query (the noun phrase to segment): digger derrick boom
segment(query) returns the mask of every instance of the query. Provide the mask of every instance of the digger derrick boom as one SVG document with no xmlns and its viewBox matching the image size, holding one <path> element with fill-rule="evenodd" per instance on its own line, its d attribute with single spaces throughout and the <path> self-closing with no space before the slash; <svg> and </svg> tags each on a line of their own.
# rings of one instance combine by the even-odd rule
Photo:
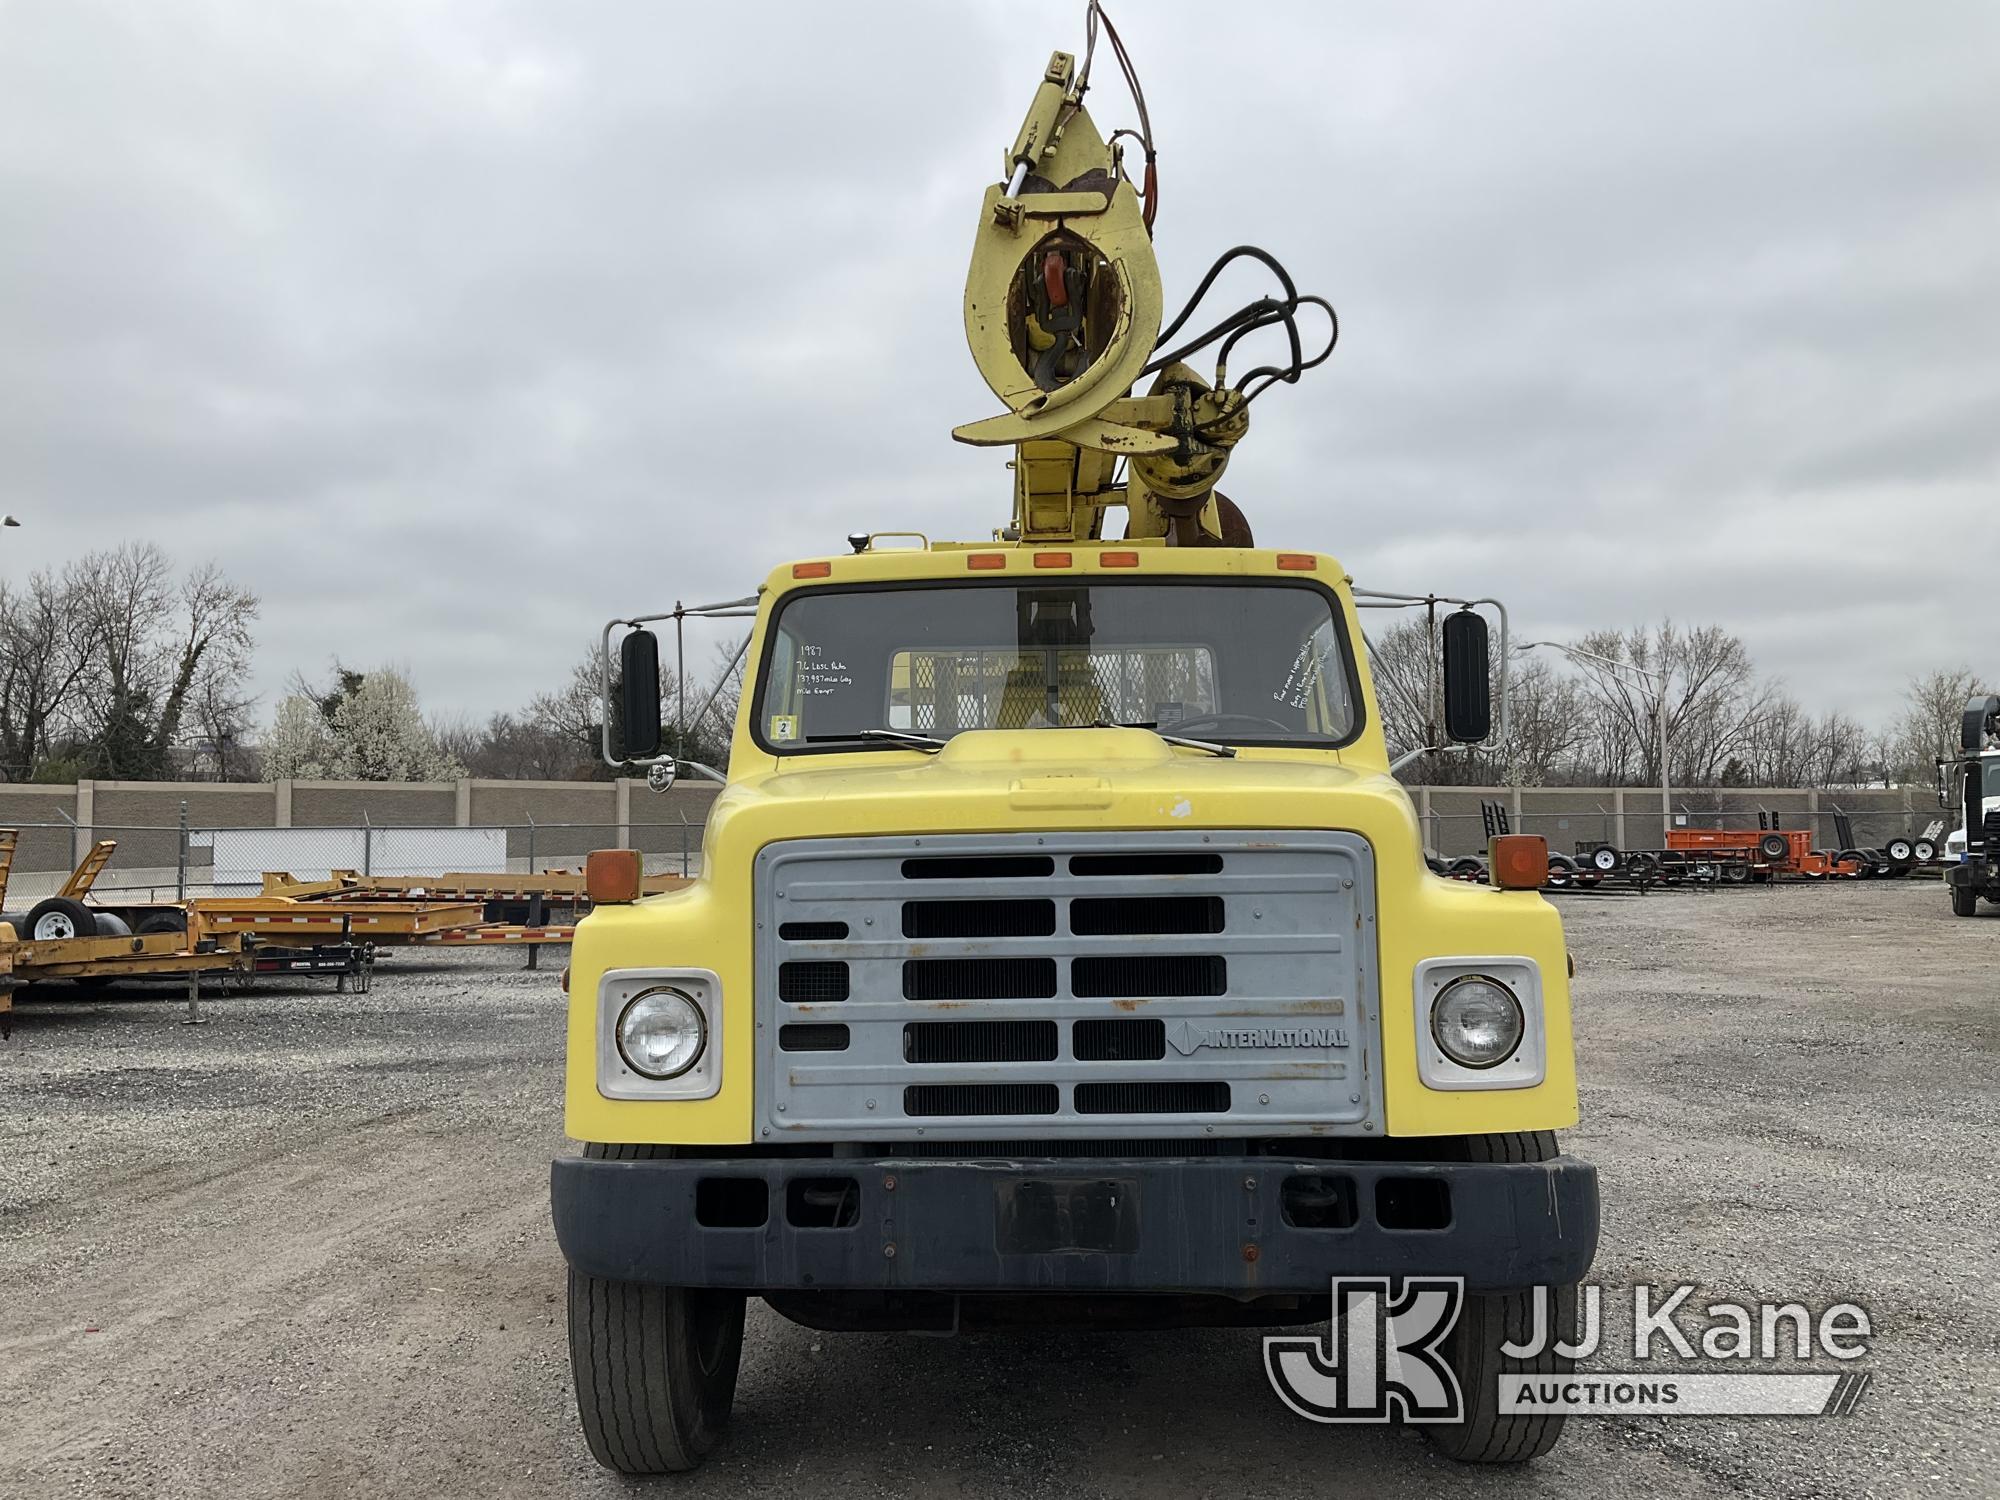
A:
<svg viewBox="0 0 2000 1500">
<path fill-rule="evenodd" d="M 1007 411 L 953 429 L 961 443 L 1015 448 L 1013 516 L 1002 536 L 1029 543 L 1102 539 L 1107 509 L 1127 510 L 1125 537 L 1179 545 L 1251 545 L 1251 532 L 1241 512 L 1215 489 L 1233 449 L 1247 431 L 1249 401 L 1272 382 L 1289 382 L 1330 354 L 1338 328 L 1324 299 L 1301 297 L 1273 257 L 1243 245 L 1222 256 L 1165 333 L 1175 334 L 1226 264 L 1251 257 L 1272 270 L 1285 295 L 1258 299 L 1175 350 L 1162 354 L 1163 290 L 1151 235 L 1157 188 L 1143 97 L 1119 46 L 1142 121 L 1138 137 L 1147 156 L 1144 199 L 1125 170 L 1118 130 L 1108 144 L 1084 106 L 1089 70 L 1068 53 L 1054 53 L 1004 161 L 1006 178 L 985 190 L 964 297 L 964 327 L 976 366 Z M 1282 326 L 1290 338 L 1290 364 L 1255 369 L 1234 389 L 1226 382 L 1228 353 L 1248 332 Z M 1309 302 L 1327 313 L 1332 331 L 1324 349 L 1310 361 L 1303 356 L 1295 313 Z M 1197 372 L 1183 357 L 1220 341 L 1214 380 Z M 1155 377 L 1143 396 L 1132 391 L 1146 375 Z"/>
</svg>

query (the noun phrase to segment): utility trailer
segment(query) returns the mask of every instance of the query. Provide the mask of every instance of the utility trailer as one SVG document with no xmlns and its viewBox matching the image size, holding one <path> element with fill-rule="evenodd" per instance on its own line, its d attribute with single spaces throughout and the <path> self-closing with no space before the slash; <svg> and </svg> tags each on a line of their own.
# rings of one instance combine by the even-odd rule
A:
<svg viewBox="0 0 2000 1500">
<path fill-rule="evenodd" d="M 186 978 L 192 1003 L 202 975 L 247 971 L 251 961 L 240 936 L 209 933 L 198 920 L 171 931 L 132 932 L 122 921 L 99 928 L 88 909 L 70 897 L 60 897 L 83 913 L 81 920 L 70 915 L 68 907 L 39 903 L 22 920 L 0 919 L 0 1030 L 4 1032 L 14 989 L 58 978 L 92 986 L 132 978 Z M 85 892 L 109 856 L 94 850 L 70 877 L 62 890 Z M 0 829 L 0 909 L 4 909 L 6 891 L 18 838 L 17 830 Z M 64 914 L 60 922 L 36 921 L 51 909 Z"/>
<path fill-rule="evenodd" d="M 1601 841 L 1577 841 L 1574 857 L 1561 860 L 1566 884 L 1584 884 L 1618 879 L 1635 886 L 1747 884 L 1760 878 L 1769 879 L 1769 863 L 1760 863 L 1759 850 L 1743 844 L 1672 843 L 1664 849 L 1621 850 Z M 1558 857 L 1552 856 L 1552 869 Z"/>
<path fill-rule="evenodd" d="M 590 904 L 583 876 L 569 871 L 529 875 L 457 872 L 433 878 L 383 878 L 336 870 L 324 881 L 302 881 L 287 872 L 266 872 L 259 895 L 204 898 L 195 903 L 214 926 L 245 932 L 265 942 L 337 936 L 376 946 L 472 947 L 500 946 L 527 947 L 529 967 L 537 967 L 540 946 L 572 942 L 576 918 Z M 658 894 L 688 884 L 679 876 L 648 877 L 647 894 Z M 551 907 L 568 911 L 568 921 L 550 921 Z"/>
<path fill-rule="evenodd" d="M 554 870 L 531 874 L 480 872 L 452 872 L 433 877 L 389 877 L 365 875 L 349 870 L 335 870 L 325 881 L 302 881 L 285 872 L 267 872 L 263 882 L 264 893 L 312 900 L 330 895 L 377 896 L 399 899 L 436 899 L 517 902 L 540 898 L 551 906 L 588 904 L 586 878 L 581 871 Z M 662 874 L 644 877 L 643 894 L 657 894 L 681 888 L 691 882 L 686 877 Z"/>
<path fill-rule="evenodd" d="M 484 922 L 482 908 L 475 902 L 398 902 L 386 900 L 300 900 L 284 897 L 248 896 L 199 898 L 188 906 L 190 911 L 199 912 L 211 928 L 247 934 L 266 941 L 356 939 L 382 946 L 414 943 L 444 933 L 478 927 Z"/>
<path fill-rule="evenodd" d="M 384 877 L 364 875 L 350 870 L 336 870 L 324 881 L 302 881 L 284 872 L 268 872 L 263 879 L 263 894 L 305 901 L 336 899 L 363 900 L 480 902 L 485 924 L 530 929 L 547 927 L 555 913 L 566 913 L 573 920 L 588 910 L 589 900 L 583 872 L 559 870 L 528 874 L 472 872 L 452 872 L 433 877 Z M 644 878 L 643 894 L 654 895 L 678 889 L 690 883 L 686 877 L 661 874 Z M 568 941 L 563 939 L 519 937 L 492 940 L 525 941 Z"/>
<path fill-rule="evenodd" d="M 1574 854 L 1550 853 L 1545 890 L 1591 889 L 1618 882 L 1641 889 L 1653 886 L 1733 884 L 1748 882 L 1755 868 L 1755 850 L 1733 845 L 1710 847 L 1697 843 L 1660 850 L 1621 851 L 1602 840 L 1579 840 L 1573 844 Z M 1489 798 L 1481 803 L 1483 825 L 1488 841 L 1511 834 L 1511 819 L 1505 804 Z M 1437 871 L 1452 878 L 1478 883 L 1488 879 L 1487 861 L 1463 856 Z"/>
<path fill-rule="evenodd" d="M 1854 848 L 1851 822 L 1836 808 L 1836 825 L 1843 848 L 1835 855 L 1816 849 L 1811 830 L 1783 827 L 1777 813 L 1759 810 L 1757 829 L 1669 828 L 1663 848 L 1622 850 L 1604 841 L 1578 841 L 1573 867 L 1606 878 L 1621 877 L 1635 884 L 1695 882 L 1740 885 L 1793 877 L 1815 880 L 1907 873 L 1909 865 L 1882 852 Z"/>
</svg>

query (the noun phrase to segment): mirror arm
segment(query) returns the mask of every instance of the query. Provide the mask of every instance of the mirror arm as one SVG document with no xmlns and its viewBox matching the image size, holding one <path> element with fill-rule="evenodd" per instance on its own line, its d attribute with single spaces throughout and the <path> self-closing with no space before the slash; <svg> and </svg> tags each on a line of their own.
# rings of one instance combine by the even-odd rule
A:
<svg viewBox="0 0 2000 1500">
<path fill-rule="evenodd" d="M 755 618 L 759 601 L 757 593 L 741 598 L 694 606 L 677 606 L 674 610 L 627 618 L 615 618 L 606 622 L 600 636 L 599 664 L 601 721 L 600 728 L 600 753 L 605 764 L 612 769 L 621 769 L 629 765 L 651 765 L 670 758 L 664 756 L 638 761 L 618 758 L 612 753 L 610 712 L 611 682 L 609 647 L 612 631 L 620 626 L 635 628 L 665 620 L 680 621 L 687 617 L 710 618 Z M 720 781 L 725 779 L 711 768 L 697 767 L 702 773 Z M 731 671 L 748 647 L 748 636 L 731 663 Z"/>
<path fill-rule="evenodd" d="M 696 712 L 692 721 L 697 726 L 714 706 L 730 675 L 745 656 L 751 637 L 746 634 L 707 698 Z M 724 727 L 733 733 L 734 725 L 724 723 Z M 688 765 L 701 769 L 696 762 L 684 761 Z M 680 732 L 685 736 L 685 726 Z M 686 748 L 682 743 L 677 749 Z M 724 779 L 717 775 L 718 780 Z"/>
<path fill-rule="evenodd" d="M 1374 590 L 1355 586 L 1350 582 L 1350 593 L 1357 609 L 1403 609 L 1442 603 L 1468 608 L 1490 606 L 1498 616 L 1500 628 L 1499 651 L 1499 707 L 1496 730 L 1479 744 L 1483 746 L 1505 745 L 1509 731 L 1510 622 L 1506 607 L 1500 600 L 1492 598 L 1463 599 L 1446 596 Z M 1390 766 L 1391 773 L 1419 755 L 1444 748 L 1425 746 L 1399 759 Z M 1435 694 L 1436 664 L 1432 661 L 1427 678 L 1427 690 Z"/>
<path fill-rule="evenodd" d="M 600 731 L 601 753 L 604 762 L 613 769 L 621 769 L 628 762 L 614 756 L 611 735 L 611 679 L 609 654 L 611 633 L 618 626 L 625 625 L 637 628 L 638 622 L 614 619 L 604 625 L 600 638 L 599 660 L 600 692 Z"/>
</svg>

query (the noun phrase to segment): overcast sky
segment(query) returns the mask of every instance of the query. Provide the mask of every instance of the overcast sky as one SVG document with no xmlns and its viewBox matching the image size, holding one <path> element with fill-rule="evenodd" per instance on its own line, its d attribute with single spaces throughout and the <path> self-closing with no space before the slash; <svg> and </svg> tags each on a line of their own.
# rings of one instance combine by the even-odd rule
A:
<svg viewBox="0 0 2000 1500">
<path fill-rule="evenodd" d="M 558 683 L 607 615 L 747 591 L 778 560 L 834 549 L 851 528 L 984 536 L 1009 509 L 1004 455 L 954 445 L 948 429 L 998 410 L 964 350 L 959 303 L 977 206 L 1052 48 L 1081 49 L 1083 4 L 123 3 L 0 0 L 0 505 L 24 523 L 0 535 L 6 577 L 129 538 L 152 538 L 185 563 L 212 557 L 265 598 L 257 652 L 266 708 L 293 669 L 406 663 L 431 709 L 486 714 Z M 1912 672 L 1954 662 L 2000 671 L 2000 9 L 1982 3 L 1114 4 L 1147 91 L 1161 156 L 1160 253 L 1172 307 L 1222 248 L 1257 242 L 1340 308 L 1344 337 L 1330 364 L 1266 398 L 1225 482 L 1265 543 L 1331 550 L 1369 586 L 1501 594 L 1537 637 L 1672 616 L 1728 624 L 1810 707 L 1886 717 Z M 1131 122 L 1108 63 L 1091 98 L 1101 127 Z"/>
</svg>

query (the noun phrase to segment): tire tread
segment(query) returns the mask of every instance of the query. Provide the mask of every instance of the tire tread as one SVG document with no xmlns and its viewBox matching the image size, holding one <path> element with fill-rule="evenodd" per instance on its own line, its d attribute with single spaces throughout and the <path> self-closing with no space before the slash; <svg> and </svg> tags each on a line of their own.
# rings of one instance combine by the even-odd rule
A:
<svg viewBox="0 0 2000 1500">
<path fill-rule="evenodd" d="M 1502 1369 L 1535 1374 L 1567 1373 L 1575 1363 L 1546 1348 L 1531 1361 L 1504 1361 L 1497 1352 L 1502 1341 L 1521 1342 L 1532 1331 L 1533 1291 L 1495 1294 L 1468 1293 L 1460 1324 L 1465 1336 L 1478 1336 L 1479 1352 L 1468 1362 L 1462 1354 L 1459 1362 L 1473 1373 L 1461 1394 L 1467 1405 L 1467 1421 L 1457 1428 L 1430 1428 L 1432 1440 L 1449 1458 L 1468 1463 L 1521 1463 L 1548 1453 L 1560 1439 L 1567 1419 L 1561 1414 L 1504 1414 L 1474 1404 L 1478 1391 L 1491 1392 Z M 1518 1164 L 1555 1160 L 1560 1154 L 1555 1132 L 1546 1130 L 1461 1137 L 1454 1156 L 1467 1161 Z M 1566 1337 L 1574 1332 L 1574 1288 L 1553 1288 L 1557 1326 Z"/>
</svg>

